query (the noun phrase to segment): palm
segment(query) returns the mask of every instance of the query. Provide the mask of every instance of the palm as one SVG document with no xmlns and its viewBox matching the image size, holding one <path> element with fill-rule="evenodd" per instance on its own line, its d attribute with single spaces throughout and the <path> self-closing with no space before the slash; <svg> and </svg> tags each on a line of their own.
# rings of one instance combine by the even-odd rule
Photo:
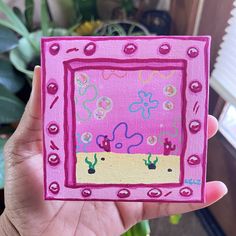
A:
<svg viewBox="0 0 236 236">
<path fill-rule="evenodd" d="M 5 196 L 6 209 L 4 213 L 15 230 L 22 235 L 106 235 L 118 235 L 122 233 L 137 222 L 143 219 L 184 212 L 200 208 L 210 204 L 222 197 L 226 191 L 225 187 L 219 182 L 213 182 L 208 184 L 207 197 L 207 204 L 176 204 L 140 203 L 110 202 L 85 202 L 81 201 L 75 202 L 53 201 L 44 201 L 43 192 L 43 166 L 41 130 L 40 107 L 40 96 L 39 87 L 40 69 L 36 68 L 34 88 L 31 98 L 21 122 L 17 130 L 7 144 L 5 153 L 6 159 L 6 173 Z M 215 132 L 214 121 L 209 124 L 211 136 Z"/>
<path fill-rule="evenodd" d="M 6 207 L 8 210 L 9 217 L 13 219 L 13 224 L 17 226 L 17 230 L 23 235 L 37 235 L 41 235 L 44 233 L 48 235 L 72 235 L 76 232 L 80 235 L 88 235 L 93 232 L 96 235 L 111 235 L 109 232 L 112 225 L 112 235 L 119 235 L 138 220 L 141 220 L 141 215 L 136 214 L 143 208 L 141 203 L 131 205 L 126 203 L 102 202 L 75 202 L 53 201 L 43 201 L 43 166 L 41 150 L 41 144 L 40 135 L 38 138 L 38 131 L 32 131 L 31 136 L 36 138 L 32 140 L 21 147 L 17 148 L 17 153 L 13 152 L 9 145 L 6 154 L 19 161 L 13 163 L 9 162 L 10 165 L 7 173 L 6 184 Z M 124 218 L 132 211 L 132 216 L 128 221 Z"/>
</svg>

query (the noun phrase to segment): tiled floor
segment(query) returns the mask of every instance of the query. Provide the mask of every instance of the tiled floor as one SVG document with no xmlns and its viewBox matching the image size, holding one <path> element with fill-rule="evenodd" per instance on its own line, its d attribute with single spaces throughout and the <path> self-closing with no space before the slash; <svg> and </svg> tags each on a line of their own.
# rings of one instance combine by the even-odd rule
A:
<svg viewBox="0 0 236 236">
<path fill-rule="evenodd" d="M 187 213 L 182 216 L 182 218 L 179 224 L 178 225 L 174 225 L 170 224 L 169 219 L 168 217 L 165 217 L 150 221 L 151 229 L 151 236 L 208 236 L 207 232 L 204 229 L 201 224 L 201 223 L 198 218 L 194 213 Z"/>
</svg>

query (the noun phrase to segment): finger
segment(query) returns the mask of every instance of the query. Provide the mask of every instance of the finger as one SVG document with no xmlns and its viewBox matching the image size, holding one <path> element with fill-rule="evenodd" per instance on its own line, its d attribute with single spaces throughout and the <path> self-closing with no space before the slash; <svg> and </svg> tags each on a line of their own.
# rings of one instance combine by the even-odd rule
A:
<svg viewBox="0 0 236 236">
<path fill-rule="evenodd" d="M 212 182 L 208 182 L 206 186 L 206 203 L 153 203 L 144 203 L 143 210 L 143 219 L 149 219 L 158 217 L 184 213 L 200 209 L 208 206 L 214 203 L 223 197 L 228 192 L 227 188 L 225 184 L 219 181 L 214 181 Z"/>
<path fill-rule="evenodd" d="M 212 115 L 208 115 L 208 137 L 209 139 L 215 135 L 218 129 L 218 123 L 217 119 L 213 116 Z"/>
<path fill-rule="evenodd" d="M 33 141 L 41 138 L 40 132 L 41 130 L 41 105 L 40 84 L 40 66 L 36 66 L 34 70 L 34 74 L 31 93 L 30 98 L 26 106 L 25 111 L 17 128 L 12 138 L 14 138 L 16 142 L 17 141 Z"/>
</svg>

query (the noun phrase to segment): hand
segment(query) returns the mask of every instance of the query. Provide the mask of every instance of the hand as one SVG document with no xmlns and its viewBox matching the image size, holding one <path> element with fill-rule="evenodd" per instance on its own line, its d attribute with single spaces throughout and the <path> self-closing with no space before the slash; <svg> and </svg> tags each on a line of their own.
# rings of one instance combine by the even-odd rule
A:
<svg viewBox="0 0 236 236">
<path fill-rule="evenodd" d="M 119 235 L 141 220 L 191 211 L 205 207 L 215 202 L 224 196 L 227 192 L 226 186 L 220 182 L 208 182 L 206 188 L 206 204 L 178 203 L 152 203 L 130 202 L 94 202 L 44 201 L 43 192 L 43 165 L 42 148 L 40 99 L 40 67 L 35 68 L 32 93 L 20 123 L 17 129 L 5 146 L 6 173 L 5 192 L 5 202 L 6 208 L 0 219 L 0 229 L 1 235 L 28 235 L 32 236 L 45 235 L 77 235 L 81 236 L 100 235 L 104 236 Z M 208 122 L 209 126 L 208 131 L 208 138 L 212 137 L 217 132 L 217 122 L 214 117 L 208 116 Z"/>
</svg>

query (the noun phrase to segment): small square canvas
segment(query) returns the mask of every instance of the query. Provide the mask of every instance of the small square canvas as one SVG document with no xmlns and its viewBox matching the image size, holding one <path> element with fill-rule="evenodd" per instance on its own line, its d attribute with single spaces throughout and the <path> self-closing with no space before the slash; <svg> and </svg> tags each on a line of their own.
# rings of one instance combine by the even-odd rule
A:
<svg viewBox="0 0 236 236">
<path fill-rule="evenodd" d="M 207 138 L 208 90 L 210 38 L 206 36 L 197 37 L 179 36 L 145 36 L 136 37 L 51 37 L 42 39 L 42 106 L 44 146 L 44 170 L 45 200 L 100 200 L 182 202 L 204 202 L 205 196 L 205 189 Z"/>
</svg>

